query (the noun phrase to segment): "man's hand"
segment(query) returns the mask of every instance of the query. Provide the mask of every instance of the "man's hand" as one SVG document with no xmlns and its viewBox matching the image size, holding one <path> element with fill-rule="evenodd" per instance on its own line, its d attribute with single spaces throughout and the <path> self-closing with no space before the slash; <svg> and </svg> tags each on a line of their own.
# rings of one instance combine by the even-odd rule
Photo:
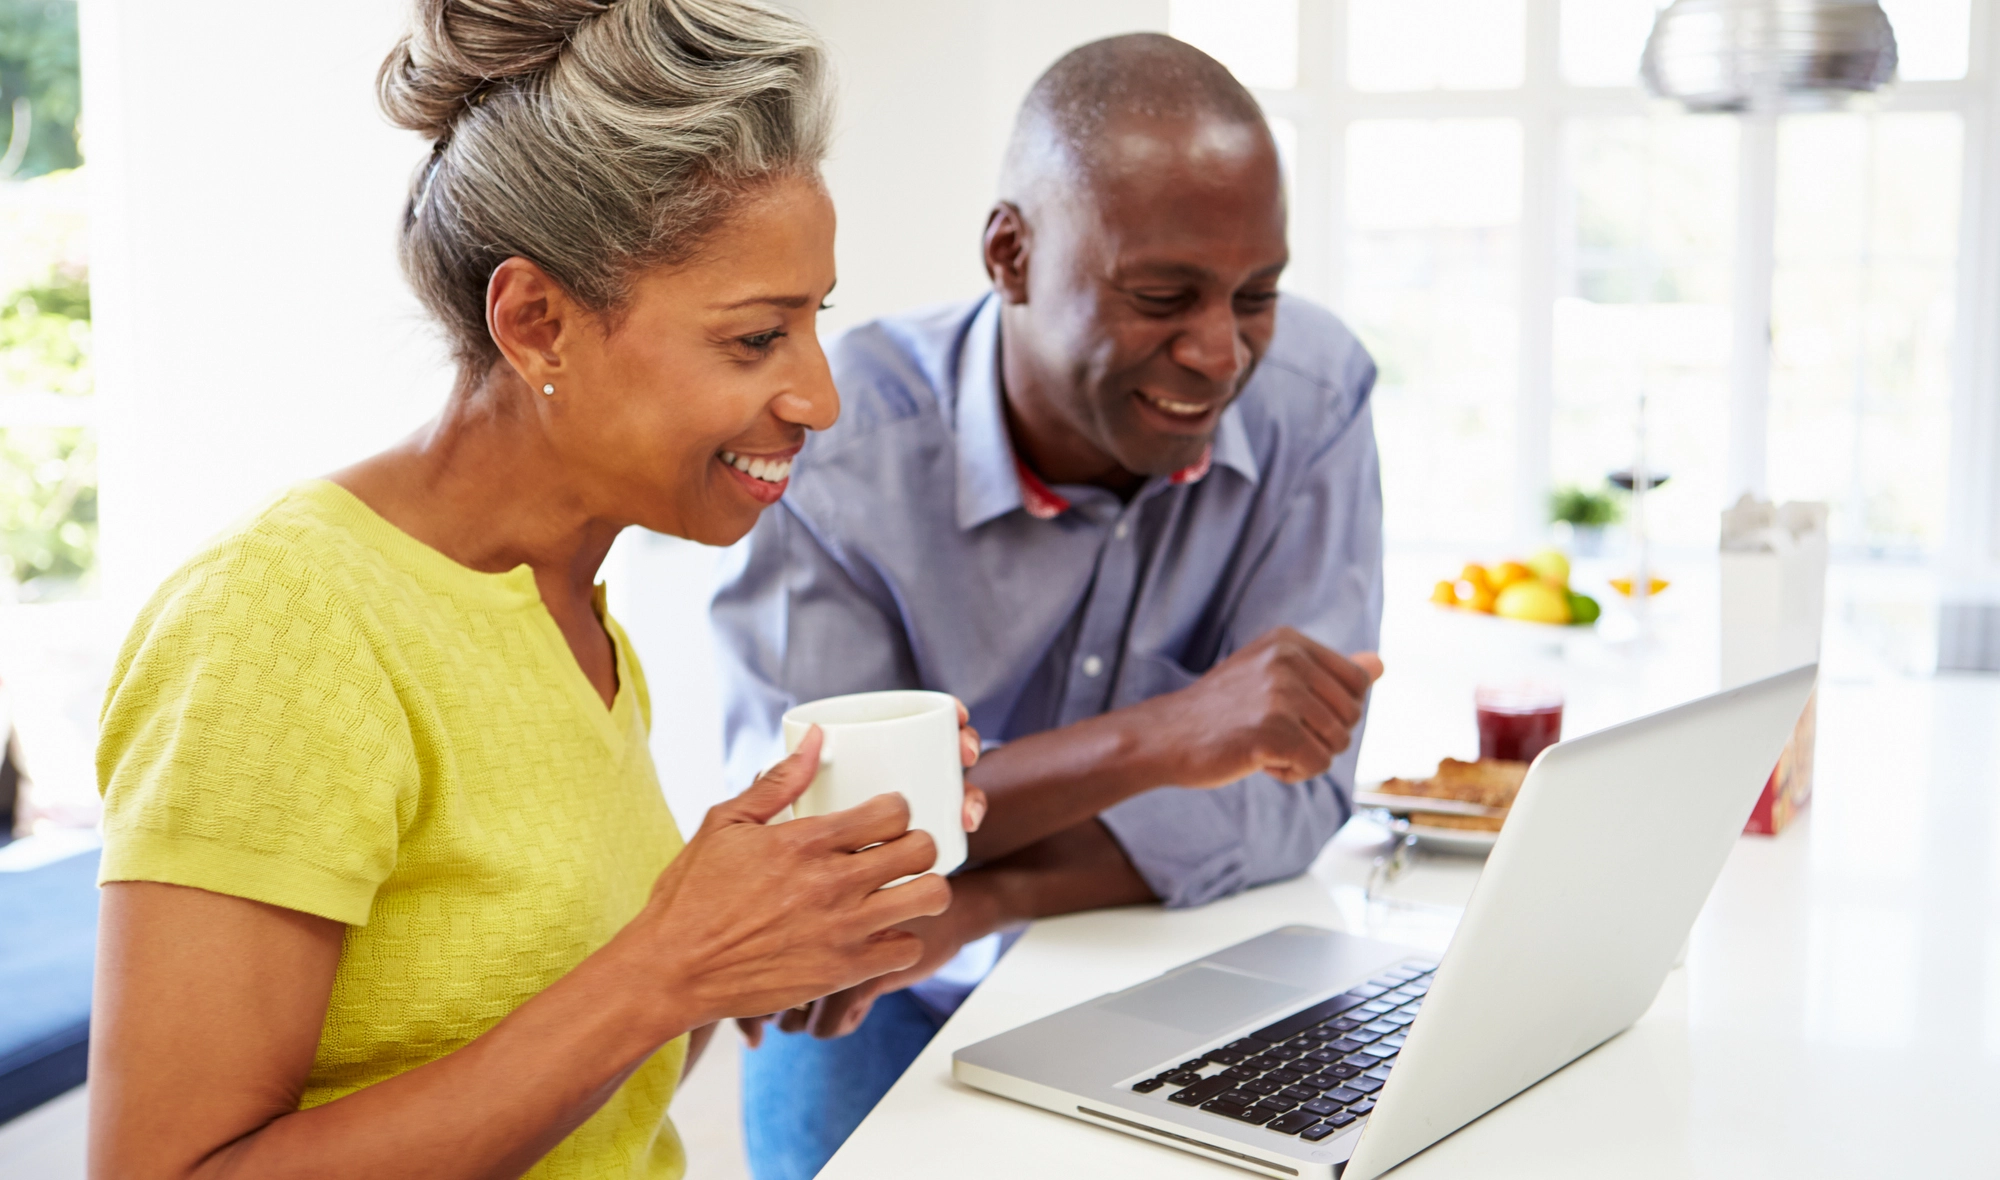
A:
<svg viewBox="0 0 2000 1180">
<path fill-rule="evenodd" d="M 1298 782 L 1323 773 L 1350 743 L 1369 687 L 1383 673 L 1382 661 L 1372 652 L 1346 657 L 1286 626 L 1272 630 L 1219 663 L 1192 685 L 1138 705 L 1157 743 L 1148 761 L 1165 761 L 1171 783 L 1186 787 L 1226 786 L 1260 770 L 1284 782 Z"/>
</svg>

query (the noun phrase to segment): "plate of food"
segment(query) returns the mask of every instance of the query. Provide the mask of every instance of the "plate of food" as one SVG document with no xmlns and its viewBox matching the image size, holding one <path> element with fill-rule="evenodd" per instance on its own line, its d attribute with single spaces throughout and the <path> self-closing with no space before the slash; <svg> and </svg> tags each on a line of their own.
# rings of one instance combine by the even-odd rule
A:
<svg viewBox="0 0 2000 1180">
<path fill-rule="evenodd" d="M 1491 759 L 1468 762 L 1445 757 L 1432 777 L 1421 779 L 1390 778 L 1355 795 L 1356 806 L 1382 809 L 1407 818 L 1410 832 L 1421 843 L 1440 850 L 1484 855 L 1494 844 L 1528 769 L 1529 763 Z"/>
</svg>

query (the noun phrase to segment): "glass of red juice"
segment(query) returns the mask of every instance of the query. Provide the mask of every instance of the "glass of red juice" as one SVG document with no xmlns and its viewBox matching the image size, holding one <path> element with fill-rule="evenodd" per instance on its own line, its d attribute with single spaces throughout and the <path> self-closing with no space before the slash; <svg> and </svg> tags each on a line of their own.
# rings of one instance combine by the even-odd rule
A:
<svg viewBox="0 0 2000 1180">
<path fill-rule="evenodd" d="M 1475 699 L 1481 758 L 1525 762 L 1530 762 L 1544 749 L 1560 740 L 1564 700 L 1561 690 L 1545 684 L 1519 683 L 1506 685 L 1482 686 L 1475 691 Z"/>
</svg>

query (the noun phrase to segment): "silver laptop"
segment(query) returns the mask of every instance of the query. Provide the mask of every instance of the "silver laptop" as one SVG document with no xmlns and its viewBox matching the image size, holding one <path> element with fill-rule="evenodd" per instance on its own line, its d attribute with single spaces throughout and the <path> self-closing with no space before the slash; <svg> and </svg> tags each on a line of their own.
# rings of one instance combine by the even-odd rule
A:
<svg viewBox="0 0 2000 1180">
<path fill-rule="evenodd" d="M 1551 747 L 1535 760 L 1442 962 L 1409 949 L 1303 925 L 1281 928 L 954 1053 L 954 1076 L 977 1088 L 1268 1176 L 1371 1180 L 1626 1029 L 1651 1005 L 1813 689 L 1815 664 Z"/>
</svg>

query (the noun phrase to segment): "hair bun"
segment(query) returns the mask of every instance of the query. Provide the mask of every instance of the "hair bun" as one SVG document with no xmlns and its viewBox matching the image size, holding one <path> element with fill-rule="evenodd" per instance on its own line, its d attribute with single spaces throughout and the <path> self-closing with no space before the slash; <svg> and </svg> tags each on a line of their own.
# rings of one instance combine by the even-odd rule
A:
<svg viewBox="0 0 2000 1180">
<path fill-rule="evenodd" d="M 377 75 L 378 102 L 393 124 L 443 140 L 469 101 L 494 85 L 541 72 L 554 62 L 582 24 L 608 11 L 617 0 L 416 0 L 412 30 L 398 41 Z"/>
</svg>

